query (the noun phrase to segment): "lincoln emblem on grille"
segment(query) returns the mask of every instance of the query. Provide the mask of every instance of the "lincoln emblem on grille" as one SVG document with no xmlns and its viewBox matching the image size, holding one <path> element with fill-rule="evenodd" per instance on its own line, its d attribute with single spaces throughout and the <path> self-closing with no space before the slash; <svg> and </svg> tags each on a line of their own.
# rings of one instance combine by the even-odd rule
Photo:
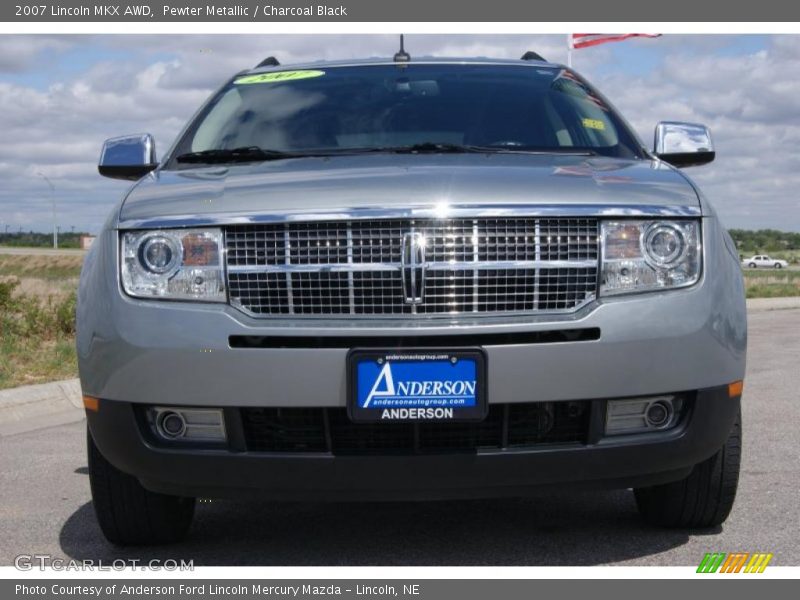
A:
<svg viewBox="0 0 800 600">
<path fill-rule="evenodd" d="M 409 232 L 402 236 L 401 270 L 403 285 L 404 303 L 414 305 L 421 304 L 424 299 L 425 275 L 425 238 L 421 233 Z"/>
</svg>

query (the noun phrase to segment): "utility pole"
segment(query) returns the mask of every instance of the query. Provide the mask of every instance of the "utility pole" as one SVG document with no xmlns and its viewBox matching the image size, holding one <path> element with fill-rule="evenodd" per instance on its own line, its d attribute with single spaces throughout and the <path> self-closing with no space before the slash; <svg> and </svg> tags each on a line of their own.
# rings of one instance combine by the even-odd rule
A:
<svg viewBox="0 0 800 600">
<path fill-rule="evenodd" d="M 51 190 L 52 209 L 53 217 L 53 248 L 56 249 L 58 248 L 58 237 L 57 214 L 56 207 L 55 188 L 53 184 L 49 178 L 41 172 L 37 172 L 36 174 L 44 179 L 50 188 Z"/>
</svg>

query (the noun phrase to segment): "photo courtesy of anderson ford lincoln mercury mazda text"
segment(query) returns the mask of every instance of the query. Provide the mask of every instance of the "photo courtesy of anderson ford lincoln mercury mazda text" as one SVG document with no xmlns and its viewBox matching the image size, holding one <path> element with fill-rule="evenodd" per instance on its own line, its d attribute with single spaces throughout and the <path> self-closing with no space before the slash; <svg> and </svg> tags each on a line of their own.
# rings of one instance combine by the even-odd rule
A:
<svg viewBox="0 0 800 600">
<path fill-rule="evenodd" d="M 705 197 L 680 168 L 709 163 L 715 155 L 710 132 L 702 125 L 664 121 L 656 126 L 654 148 L 647 148 L 605 98 L 575 72 L 528 52 L 520 60 L 414 59 L 402 51 L 390 59 L 282 66 L 274 57 L 234 76 L 203 105 L 159 162 L 150 134 L 109 139 L 100 154 L 100 174 L 135 182 L 117 206 L 87 256 L 80 280 L 77 346 L 88 425 L 89 470 L 95 510 L 104 535 L 117 545 L 168 542 L 182 538 L 191 526 L 196 498 L 261 497 L 265 500 L 397 501 L 520 496 L 545 487 L 631 488 L 644 520 L 660 526 L 704 528 L 722 524 L 734 503 L 740 462 L 741 404 L 747 337 L 744 292 L 738 253 Z"/>
</svg>

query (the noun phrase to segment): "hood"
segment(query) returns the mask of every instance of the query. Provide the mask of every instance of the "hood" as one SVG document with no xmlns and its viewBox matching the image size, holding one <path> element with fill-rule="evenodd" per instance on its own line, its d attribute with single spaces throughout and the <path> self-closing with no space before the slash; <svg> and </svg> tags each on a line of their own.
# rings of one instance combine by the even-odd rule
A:
<svg viewBox="0 0 800 600">
<path fill-rule="evenodd" d="M 369 154 L 350 156 L 290 159 L 240 165 L 197 168 L 182 170 L 157 170 L 134 186 L 121 207 L 120 226 L 148 226 L 149 221 L 200 224 L 205 222 L 241 222 L 243 218 L 294 213 L 320 215 L 371 209 L 404 211 L 479 206 L 489 211 L 493 208 L 550 207 L 565 215 L 580 206 L 583 214 L 614 214 L 636 214 L 640 208 L 654 212 L 698 214 L 700 205 L 695 189 L 680 172 L 656 160 L 626 160 L 581 156 L 506 154 L 456 154 L 430 155 Z"/>
</svg>

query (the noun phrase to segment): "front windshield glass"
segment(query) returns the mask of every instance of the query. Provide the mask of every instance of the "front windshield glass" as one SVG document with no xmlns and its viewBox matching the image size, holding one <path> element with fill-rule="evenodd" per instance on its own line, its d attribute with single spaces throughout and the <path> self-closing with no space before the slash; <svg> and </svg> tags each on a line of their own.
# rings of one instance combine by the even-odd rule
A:
<svg viewBox="0 0 800 600">
<path fill-rule="evenodd" d="M 239 76 L 216 95 L 200 114 L 176 147 L 173 158 L 199 152 L 256 149 L 296 154 L 347 153 L 436 145 L 459 146 L 501 151 L 561 152 L 582 151 L 620 158 L 641 157 L 640 147 L 625 125 L 598 94 L 570 71 L 554 67 L 478 64 L 409 64 L 319 68 Z"/>
</svg>

